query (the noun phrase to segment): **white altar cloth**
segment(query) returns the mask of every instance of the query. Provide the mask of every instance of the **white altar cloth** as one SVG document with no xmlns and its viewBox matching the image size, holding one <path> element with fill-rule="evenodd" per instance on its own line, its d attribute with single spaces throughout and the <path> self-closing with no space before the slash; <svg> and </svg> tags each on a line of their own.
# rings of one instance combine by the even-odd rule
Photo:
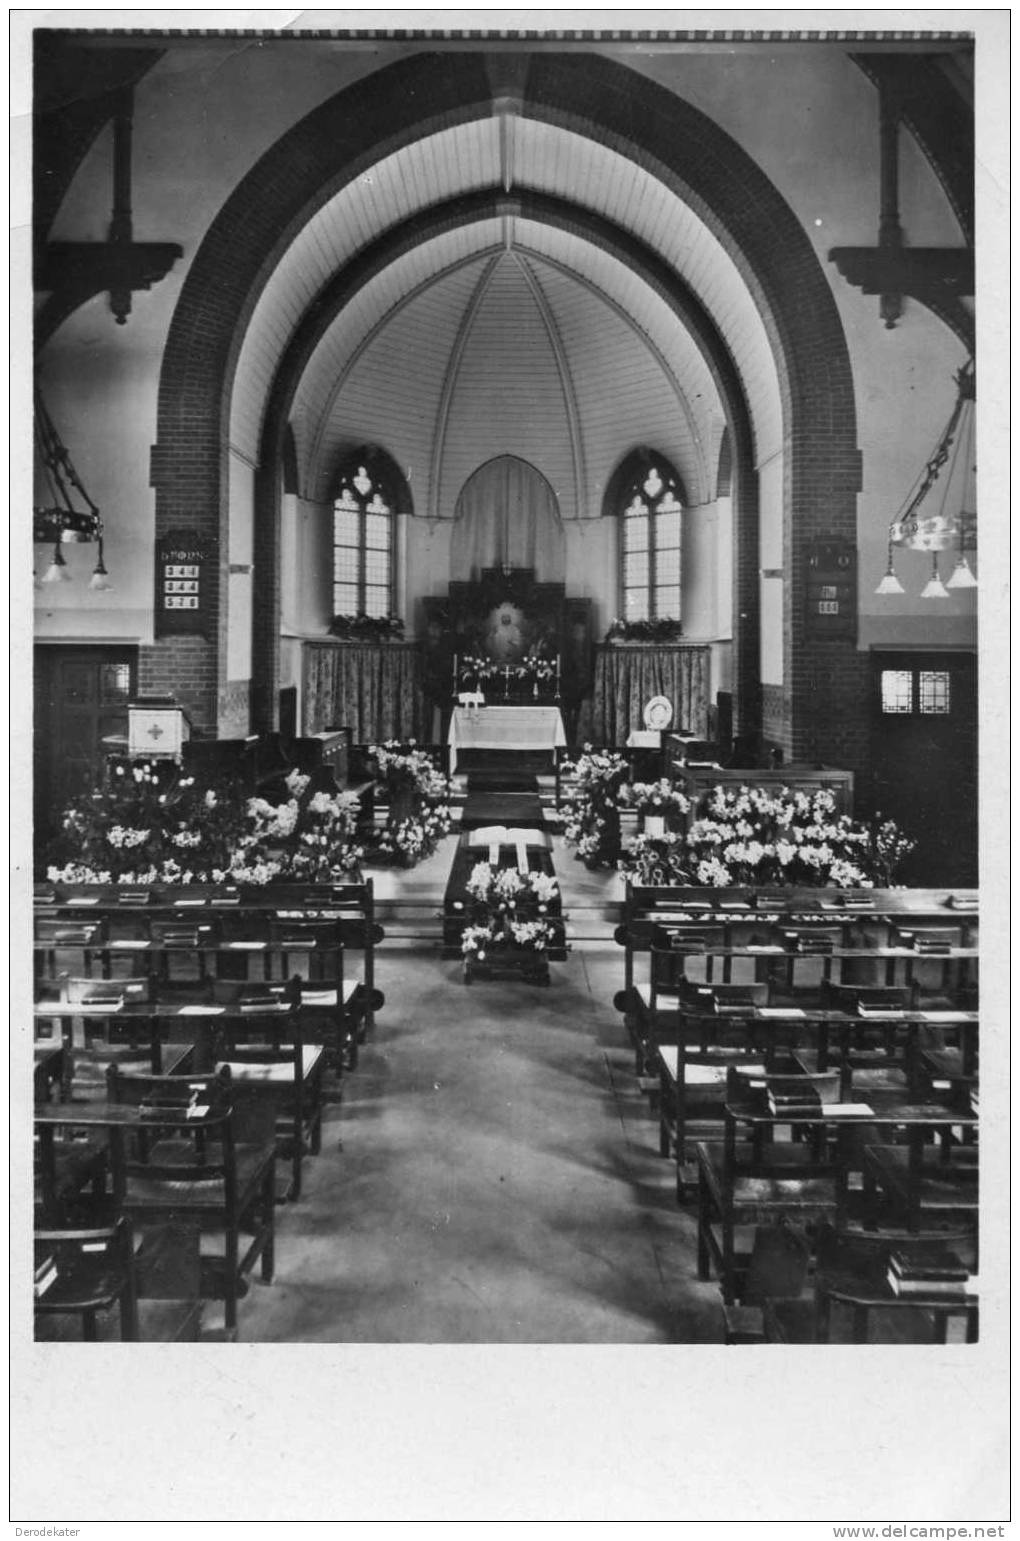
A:
<svg viewBox="0 0 1020 1541">
<path fill-rule="evenodd" d="M 564 747 L 567 741 L 559 707 L 545 705 L 531 706 L 507 705 L 478 708 L 455 708 L 452 715 L 448 737 L 450 752 L 450 774 L 456 773 L 457 752 L 467 749 L 531 750 Z"/>
</svg>

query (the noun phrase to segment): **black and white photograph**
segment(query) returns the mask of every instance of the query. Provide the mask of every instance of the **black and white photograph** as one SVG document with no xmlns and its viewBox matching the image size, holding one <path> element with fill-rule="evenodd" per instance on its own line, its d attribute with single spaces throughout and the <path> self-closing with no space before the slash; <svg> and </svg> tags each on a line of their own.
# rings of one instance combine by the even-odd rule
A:
<svg viewBox="0 0 1020 1541">
<path fill-rule="evenodd" d="M 12 10 L 12 581 L 11 1516 L 21 1535 L 83 1535 L 117 1522 L 529 1522 L 813 1523 L 818 1534 L 1006 1534 L 1009 1112 L 1008 909 L 1008 11 L 204 11 Z"/>
</svg>

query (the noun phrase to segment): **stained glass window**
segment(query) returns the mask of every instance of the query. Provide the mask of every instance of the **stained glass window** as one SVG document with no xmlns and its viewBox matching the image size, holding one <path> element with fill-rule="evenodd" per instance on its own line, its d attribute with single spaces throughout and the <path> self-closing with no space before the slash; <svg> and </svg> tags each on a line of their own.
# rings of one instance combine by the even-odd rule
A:
<svg viewBox="0 0 1020 1541">
<path fill-rule="evenodd" d="M 374 617 L 384 617 L 393 611 L 394 533 L 393 500 L 384 480 L 364 456 L 354 456 L 341 471 L 333 506 L 333 608 L 336 615 L 363 614 Z"/>
<path fill-rule="evenodd" d="M 678 475 L 664 458 L 649 450 L 634 453 L 617 472 L 619 497 L 614 502 L 620 525 L 621 613 L 626 620 L 681 619 L 681 563 L 683 490 Z"/>
</svg>

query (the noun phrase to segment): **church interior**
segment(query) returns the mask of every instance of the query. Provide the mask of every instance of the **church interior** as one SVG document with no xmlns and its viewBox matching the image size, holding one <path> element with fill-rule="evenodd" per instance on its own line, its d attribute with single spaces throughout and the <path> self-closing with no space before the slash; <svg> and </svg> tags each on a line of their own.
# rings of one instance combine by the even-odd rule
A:
<svg viewBox="0 0 1020 1541">
<path fill-rule="evenodd" d="M 722 1345 L 735 1360 L 766 1344 L 927 1344 L 978 1351 L 979 1018 L 974 39 L 960 32 L 241 31 L 104 25 L 34 30 L 31 266 L 34 297 L 34 1338 L 215 1343 Z"/>
</svg>

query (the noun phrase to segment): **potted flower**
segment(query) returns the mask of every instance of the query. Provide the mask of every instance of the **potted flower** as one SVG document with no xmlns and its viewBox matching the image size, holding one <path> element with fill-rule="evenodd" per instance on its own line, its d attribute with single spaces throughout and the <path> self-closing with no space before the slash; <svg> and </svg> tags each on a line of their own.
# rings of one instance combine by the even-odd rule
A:
<svg viewBox="0 0 1020 1541">
<path fill-rule="evenodd" d="M 419 748 L 413 740 L 404 743 L 392 740 L 370 748 L 369 756 L 387 790 L 387 816 L 385 825 L 374 844 L 374 855 L 395 858 L 409 867 L 429 855 L 450 828 L 450 782 L 438 769 L 427 752 Z"/>
<path fill-rule="evenodd" d="M 572 779 L 572 785 L 564 800 L 564 836 L 568 843 L 576 847 L 576 854 L 591 868 L 616 864 L 620 853 L 620 828 L 619 793 L 629 771 L 627 760 L 614 751 L 594 749 L 585 743 L 583 752 L 575 762 L 564 764 L 563 769 Z"/>
<path fill-rule="evenodd" d="M 676 827 L 690 809 L 690 800 L 665 777 L 655 782 L 647 783 L 641 782 L 623 783 L 617 796 L 620 808 L 633 810 L 638 816 L 643 834 L 651 836 L 659 836 Z"/>
<path fill-rule="evenodd" d="M 914 846 L 890 821 L 870 827 L 837 812 L 834 794 L 826 789 L 813 791 L 742 786 L 735 788 L 716 787 L 706 794 L 686 834 L 651 843 L 646 835 L 630 845 L 621 865 L 644 882 L 679 882 L 701 886 L 819 886 L 843 888 L 889 886 L 899 864 Z"/>
<path fill-rule="evenodd" d="M 286 781 L 287 798 L 282 803 L 245 795 L 236 783 L 223 778 L 211 780 L 188 774 L 173 761 L 118 760 L 110 764 L 99 786 L 70 803 L 46 873 L 51 881 L 66 883 L 116 883 L 137 886 L 159 883 L 267 884 L 277 880 L 315 881 L 348 880 L 356 873 L 363 852 L 356 838 L 357 794 L 316 789 L 308 776 L 293 771 Z"/>
</svg>

